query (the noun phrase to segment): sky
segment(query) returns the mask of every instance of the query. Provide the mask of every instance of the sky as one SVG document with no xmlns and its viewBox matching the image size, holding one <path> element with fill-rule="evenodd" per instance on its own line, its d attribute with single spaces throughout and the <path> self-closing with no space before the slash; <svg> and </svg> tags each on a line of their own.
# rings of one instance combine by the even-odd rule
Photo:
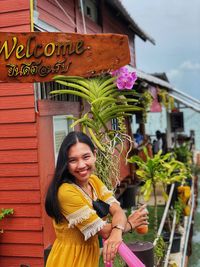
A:
<svg viewBox="0 0 200 267">
<path fill-rule="evenodd" d="M 152 45 L 149 41 L 145 42 L 138 37 L 136 39 L 136 60 L 137 68 L 148 73 L 165 72 L 171 84 L 179 90 L 184 92 L 197 99 L 200 100 L 200 0 L 134 0 L 121 0 L 130 15 L 140 27 L 144 31 L 154 39 L 157 45 Z"/>
</svg>

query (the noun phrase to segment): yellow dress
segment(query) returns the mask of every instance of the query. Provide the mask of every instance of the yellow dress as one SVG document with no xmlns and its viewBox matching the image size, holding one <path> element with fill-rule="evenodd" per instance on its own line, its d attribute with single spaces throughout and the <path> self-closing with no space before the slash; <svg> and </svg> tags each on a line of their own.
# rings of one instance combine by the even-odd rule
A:
<svg viewBox="0 0 200 267">
<path fill-rule="evenodd" d="M 97 216 L 96 211 L 93 209 L 91 200 L 86 193 L 83 192 L 77 185 L 65 183 L 60 186 L 58 193 L 58 197 L 62 213 L 66 219 L 66 220 L 61 223 L 57 224 L 53 221 L 56 235 L 56 239 L 49 255 L 47 262 L 46 267 L 98 267 L 100 254 L 98 236 L 97 232 L 102 229 L 106 222 L 106 221 Z M 97 176 L 91 175 L 89 182 L 93 188 L 96 196 L 100 199 L 110 204 L 114 202 L 120 203 L 113 197 L 112 191 L 109 191 Z"/>
</svg>

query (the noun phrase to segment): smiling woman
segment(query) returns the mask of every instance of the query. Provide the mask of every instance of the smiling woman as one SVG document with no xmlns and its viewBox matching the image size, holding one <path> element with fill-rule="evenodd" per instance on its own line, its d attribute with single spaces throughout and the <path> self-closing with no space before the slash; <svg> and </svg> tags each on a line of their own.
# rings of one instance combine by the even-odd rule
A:
<svg viewBox="0 0 200 267">
<path fill-rule="evenodd" d="M 93 174 L 96 160 L 96 149 L 88 136 L 81 132 L 70 132 L 66 137 L 61 145 L 58 157 L 57 164 L 54 176 L 48 190 L 45 204 L 46 208 L 47 214 L 54 219 L 54 226 L 56 234 L 56 238 L 47 261 L 46 267 L 53 267 L 57 266 L 62 267 L 68 266 L 69 267 L 75 266 L 82 267 L 97 267 L 99 262 L 99 254 L 100 256 L 98 235 L 105 239 L 103 250 L 103 254 L 104 262 L 109 262 L 113 260 L 122 241 L 122 233 L 129 231 L 142 224 L 147 224 L 147 214 L 143 208 L 138 211 L 137 216 L 133 216 L 129 217 L 128 222 L 126 217 L 118 202 L 113 195 L 112 191 L 108 190 L 99 178 Z M 107 213 L 102 215 L 94 204 L 99 205 L 106 205 Z M 106 216 L 109 212 L 113 219 L 110 223 L 106 221 Z"/>
</svg>

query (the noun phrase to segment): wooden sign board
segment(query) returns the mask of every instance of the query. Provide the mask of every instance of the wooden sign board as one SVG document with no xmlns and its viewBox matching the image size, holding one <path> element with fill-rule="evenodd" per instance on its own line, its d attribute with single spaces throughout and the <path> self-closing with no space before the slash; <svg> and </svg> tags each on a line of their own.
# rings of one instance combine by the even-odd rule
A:
<svg viewBox="0 0 200 267">
<path fill-rule="evenodd" d="M 5 82 L 38 82 L 51 81 L 55 75 L 80 76 L 87 77 L 94 76 L 113 70 L 115 70 L 129 63 L 130 61 L 130 55 L 128 41 L 128 37 L 125 35 L 113 34 L 96 34 L 92 35 L 88 34 L 64 33 L 30 32 L 32 33 L 14 33 L 0 32 L 0 81 Z"/>
</svg>

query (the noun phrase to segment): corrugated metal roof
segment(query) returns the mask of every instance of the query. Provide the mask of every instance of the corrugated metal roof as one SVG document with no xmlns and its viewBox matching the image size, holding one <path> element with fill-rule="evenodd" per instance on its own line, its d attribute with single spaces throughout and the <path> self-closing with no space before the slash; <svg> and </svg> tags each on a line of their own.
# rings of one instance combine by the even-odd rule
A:
<svg viewBox="0 0 200 267">
<path fill-rule="evenodd" d="M 132 28 L 132 29 L 142 40 L 147 41 L 147 40 L 151 42 L 151 43 L 155 45 L 155 40 L 149 35 L 139 27 L 139 26 L 134 20 L 128 12 L 121 1 L 119 0 L 106 0 L 107 3 L 111 6 L 116 8 L 122 15 L 125 20 L 129 23 L 129 27 Z"/>
<path fill-rule="evenodd" d="M 168 82 L 161 79 L 150 74 L 148 74 L 132 67 L 133 66 L 130 66 L 128 67 L 132 70 L 130 71 L 135 71 L 139 79 L 146 81 L 148 83 L 149 83 L 160 86 L 168 91 L 171 96 L 177 101 L 190 108 L 198 112 L 200 112 L 200 101 L 179 90 L 173 86 Z"/>
</svg>

